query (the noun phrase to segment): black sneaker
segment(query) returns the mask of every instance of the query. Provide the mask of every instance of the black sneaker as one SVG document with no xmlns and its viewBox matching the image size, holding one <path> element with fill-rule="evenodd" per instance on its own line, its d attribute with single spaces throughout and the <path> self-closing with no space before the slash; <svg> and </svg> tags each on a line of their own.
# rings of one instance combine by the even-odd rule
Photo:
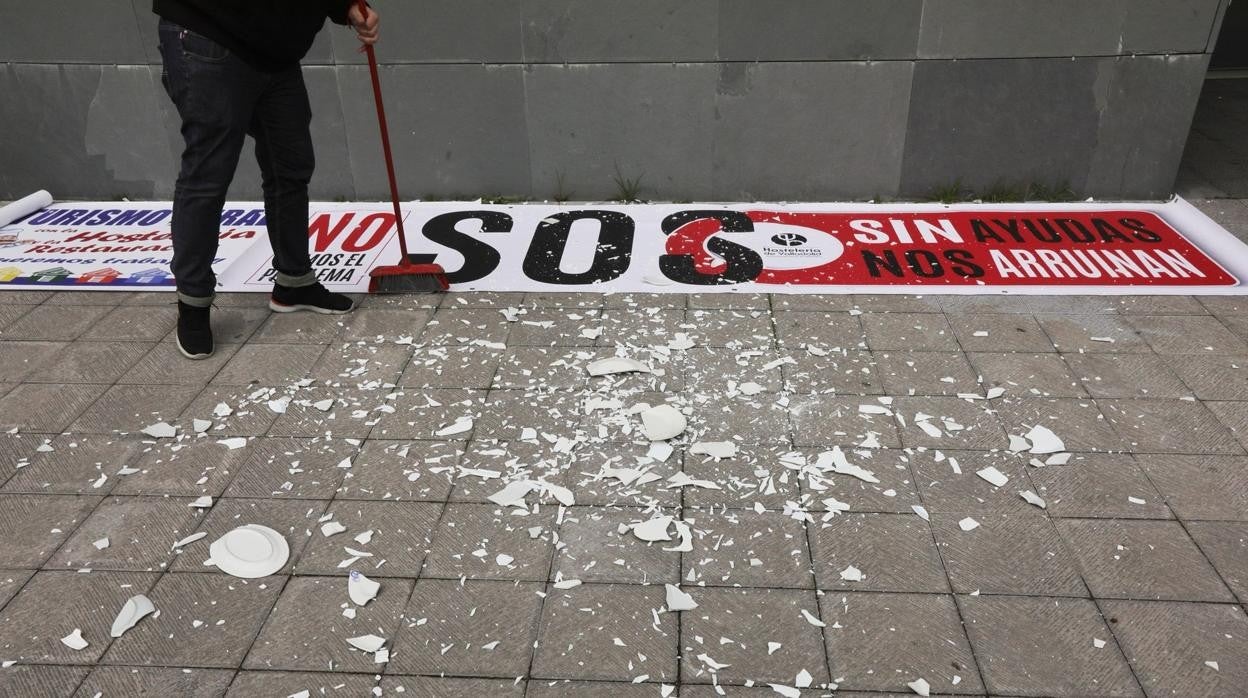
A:
<svg viewBox="0 0 1248 698">
<path fill-rule="evenodd" d="M 210 307 L 199 307 L 188 305 L 179 300 L 178 305 L 178 316 L 176 336 L 177 346 L 181 354 L 190 360 L 201 360 L 210 357 L 214 351 L 214 344 L 210 321 Z"/>
<path fill-rule="evenodd" d="M 270 299 L 269 308 L 275 312 L 310 311 L 323 314 L 346 314 L 354 308 L 354 301 L 346 295 L 331 292 L 318 282 L 311 285 L 298 287 L 286 287 L 276 283 Z"/>
</svg>

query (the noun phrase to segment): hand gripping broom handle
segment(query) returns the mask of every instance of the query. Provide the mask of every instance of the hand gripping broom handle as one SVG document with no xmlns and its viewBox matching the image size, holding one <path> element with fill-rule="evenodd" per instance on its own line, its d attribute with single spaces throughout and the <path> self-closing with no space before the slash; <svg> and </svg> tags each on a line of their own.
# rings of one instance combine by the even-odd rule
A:
<svg viewBox="0 0 1248 698">
<path fill-rule="evenodd" d="M 408 264 L 409 260 L 401 211 L 397 184 L 380 83 L 378 67 L 373 46 L 366 44 L 362 48 L 367 53 L 381 137 L 399 241 L 402 258 L 401 264 Z M 362 16 L 366 18 L 370 14 L 366 0 L 356 0 L 356 4 Z"/>
</svg>

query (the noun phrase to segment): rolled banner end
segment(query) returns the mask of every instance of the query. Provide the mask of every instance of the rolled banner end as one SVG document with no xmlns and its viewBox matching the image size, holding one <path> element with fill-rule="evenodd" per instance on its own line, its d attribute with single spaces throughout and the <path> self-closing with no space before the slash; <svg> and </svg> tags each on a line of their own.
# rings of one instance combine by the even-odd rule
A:
<svg viewBox="0 0 1248 698">
<path fill-rule="evenodd" d="M 47 190 L 40 190 L 0 208 L 0 228 L 11 224 L 16 221 L 23 219 L 38 211 L 51 205 L 54 201 L 52 196 Z"/>
</svg>

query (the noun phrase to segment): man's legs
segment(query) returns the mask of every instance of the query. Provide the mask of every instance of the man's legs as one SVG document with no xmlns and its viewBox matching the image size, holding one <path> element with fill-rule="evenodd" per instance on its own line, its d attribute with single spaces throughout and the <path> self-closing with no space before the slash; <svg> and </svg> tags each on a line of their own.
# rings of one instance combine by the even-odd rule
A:
<svg viewBox="0 0 1248 698">
<path fill-rule="evenodd" d="M 178 339 L 181 352 L 192 358 L 205 358 L 213 349 L 208 313 L 215 290 L 215 276 L 211 266 L 217 252 L 221 217 L 227 191 L 236 169 L 254 104 L 259 93 L 261 75 L 218 44 L 163 20 L 160 25 L 160 46 L 163 62 L 162 81 L 182 120 L 181 131 L 185 144 L 174 194 L 172 230 L 174 252 L 171 265 L 177 284 L 180 311 Z"/>
<path fill-rule="evenodd" d="M 330 293 L 319 284 L 312 267 L 308 244 L 309 200 L 308 187 L 316 164 L 310 131 L 311 113 L 308 96 L 301 69 L 296 67 L 273 75 L 254 112 L 249 131 L 256 141 L 256 157 L 261 170 L 269 239 L 274 254 L 275 286 L 270 306 L 274 311 L 309 310 L 325 313 L 342 313 L 350 310 L 354 304 L 346 296 Z"/>
</svg>

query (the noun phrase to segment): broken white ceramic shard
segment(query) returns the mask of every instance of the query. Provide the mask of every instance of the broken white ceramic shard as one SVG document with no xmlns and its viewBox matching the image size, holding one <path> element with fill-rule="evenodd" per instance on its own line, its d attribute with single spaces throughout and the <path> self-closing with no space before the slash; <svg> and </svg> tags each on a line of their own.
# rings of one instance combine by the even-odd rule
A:
<svg viewBox="0 0 1248 698">
<path fill-rule="evenodd" d="M 801 609 L 801 613 L 805 619 L 810 625 L 821 628 L 826 627 L 826 623 L 825 623 L 814 616 L 806 609 Z"/>
<path fill-rule="evenodd" d="M 941 438 L 943 434 L 940 429 L 929 421 L 917 421 L 916 425 L 921 429 L 929 436 L 933 438 Z"/>
<path fill-rule="evenodd" d="M 354 536 L 353 540 L 362 545 L 366 545 L 370 543 L 375 531 L 371 529 Z"/>
<path fill-rule="evenodd" d="M 474 423 L 472 417 L 461 416 L 453 423 L 444 427 L 435 433 L 435 436 L 441 437 L 450 436 L 461 434 L 472 430 Z"/>
<path fill-rule="evenodd" d="M 212 426 L 212 422 L 210 420 L 196 419 L 191 420 L 194 433 L 201 434 L 206 432 Z"/>
<path fill-rule="evenodd" d="M 669 611 L 687 611 L 695 609 L 699 606 L 693 599 L 691 595 L 683 591 L 678 587 L 671 584 L 666 584 L 666 606 Z"/>
<path fill-rule="evenodd" d="M 159 422 L 143 428 L 141 432 L 146 435 L 155 438 L 173 438 L 176 434 L 176 427 L 165 422 Z"/>
<path fill-rule="evenodd" d="M 741 394 L 747 396 L 753 396 L 763 392 L 763 386 L 762 386 L 755 382 L 746 382 L 737 386 L 737 391 Z"/>
<path fill-rule="evenodd" d="M 1041 455 L 1060 452 L 1066 450 L 1063 442 L 1056 434 L 1046 427 L 1040 425 L 1036 425 L 1024 436 L 1031 444 L 1030 453 Z"/>
<path fill-rule="evenodd" d="M 229 438 L 220 440 L 217 442 L 230 450 L 236 450 L 244 447 L 247 442 L 245 438 L 241 437 L 237 437 L 233 438 Z"/>
<path fill-rule="evenodd" d="M 154 612 L 155 608 L 151 601 L 144 595 L 140 594 L 131 597 L 125 603 L 113 622 L 110 631 L 110 636 L 114 638 L 120 637 L 128 630 L 133 627 L 144 617 Z"/>
<path fill-rule="evenodd" d="M 1204 665 L 1216 671 L 1220 671 L 1220 664 L 1216 661 L 1205 661 Z"/>
<path fill-rule="evenodd" d="M 882 415 L 890 415 L 893 413 L 886 407 L 881 405 L 869 404 L 859 404 L 858 409 L 859 413 L 863 414 Z"/>
<path fill-rule="evenodd" d="M 596 377 L 615 374 L 637 372 L 650 373 L 651 369 L 645 364 L 634 359 L 622 357 L 610 357 L 591 362 L 586 367 L 589 375 Z"/>
<path fill-rule="evenodd" d="M 213 504 L 213 498 L 208 495 L 203 495 L 191 502 L 188 506 L 195 508 L 210 508 Z"/>
<path fill-rule="evenodd" d="M 873 484 L 879 484 L 880 480 L 870 471 L 853 464 L 849 463 L 839 446 L 835 446 L 832 451 L 820 453 L 815 466 L 825 470 L 830 463 L 833 472 L 848 475 Z"/>
<path fill-rule="evenodd" d="M 1027 440 L 1020 436 L 1009 434 L 1009 441 L 1008 450 L 1013 453 L 1018 453 L 1028 451 L 1031 447 Z"/>
<path fill-rule="evenodd" d="M 363 606 L 376 597 L 381 585 L 377 582 L 369 579 L 357 571 L 353 570 L 349 572 L 348 583 L 348 593 L 351 600 L 356 605 Z"/>
<path fill-rule="evenodd" d="M 268 401 L 267 404 L 268 408 L 273 412 L 277 414 L 283 414 L 287 411 L 290 401 L 290 397 L 282 397 L 277 399 Z"/>
<path fill-rule="evenodd" d="M 1115 343 L 1115 339 L 1111 337 L 1090 337 L 1090 341 L 1096 342 L 1107 343 Z"/>
<path fill-rule="evenodd" d="M 829 497 L 822 500 L 826 510 L 830 515 L 834 516 L 837 514 L 846 512 L 850 510 L 850 506 L 848 503 L 842 502 L 833 497 Z"/>
<path fill-rule="evenodd" d="M 228 404 L 221 402 L 214 407 L 213 414 L 217 417 L 225 417 L 229 416 L 233 413 L 233 409 Z"/>
<path fill-rule="evenodd" d="M 971 531 L 979 527 L 980 525 L 978 521 L 971 517 L 967 517 L 959 521 L 959 526 L 962 531 L 967 532 Z"/>
<path fill-rule="evenodd" d="M 686 428 L 687 422 L 684 416 L 674 407 L 670 405 L 661 405 L 640 413 L 643 424 L 643 432 L 650 441 L 666 441 L 680 435 Z"/>
<path fill-rule="evenodd" d="M 289 547 L 287 541 L 276 530 L 257 524 L 247 524 L 229 531 L 210 545 L 210 561 L 225 573 L 242 578 L 259 578 L 273 574 L 284 566 L 289 557 Z"/>
<path fill-rule="evenodd" d="M 976 473 L 980 478 L 990 483 L 995 487 L 1001 487 L 1008 483 L 1008 477 L 994 467 L 990 466 L 980 470 Z"/>
<path fill-rule="evenodd" d="M 926 521 L 930 521 L 930 516 L 926 508 L 920 505 L 911 505 L 912 511 L 921 518 Z"/>
<path fill-rule="evenodd" d="M 782 643 L 774 642 L 768 642 L 768 656 L 772 655 L 782 647 Z"/>
<path fill-rule="evenodd" d="M 922 696 L 930 696 L 930 684 L 924 679 L 920 678 L 906 684 L 915 694 Z"/>
<path fill-rule="evenodd" d="M 801 691 L 797 688 L 775 683 L 768 683 L 768 686 L 777 694 L 786 698 L 801 698 Z"/>
<path fill-rule="evenodd" d="M 1028 490 L 1026 491 L 1020 491 L 1019 494 L 1024 500 L 1030 504 L 1043 509 L 1047 509 L 1047 504 L 1045 500 L 1033 491 Z"/>
<path fill-rule="evenodd" d="M 332 398 L 328 398 L 312 403 L 312 407 L 322 412 L 328 412 L 334 406 L 334 401 Z"/>
<path fill-rule="evenodd" d="M 568 488 L 543 481 L 542 480 L 539 484 L 543 492 L 547 493 L 564 506 L 575 506 L 575 495 Z"/>
<path fill-rule="evenodd" d="M 103 550 L 109 547 L 110 543 L 109 539 L 106 537 L 93 541 L 93 546 L 98 550 Z"/>
<path fill-rule="evenodd" d="M 650 445 L 646 456 L 660 462 L 665 462 L 674 452 L 674 447 L 669 444 L 662 442 L 655 442 Z"/>
<path fill-rule="evenodd" d="M 673 334 L 673 339 L 667 344 L 668 348 L 677 351 L 687 350 L 692 348 L 696 345 L 689 337 L 687 333 L 678 332 Z"/>
<path fill-rule="evenodd" d="M 348 638 L 347 637 L 346 642 L 353 647 L 367 653 L 375 653 L 384 646 L 386 639 L 372 634 Z"/>
<path fill-rule="evenodd" d="M 207 536 L 207 532 L 197 532 L 199 533 L 192 534 L 174 543 L 172 548 L 175 549 L 184 547 Z"/>
<path fill-rule="evenodd" d="M 60 639 L 63 645 L 75 650 L 81 650 L 86 648 L 90 644 L 81 636 L 81 629 L 75 628 L 71 633 Z"/>
<path fill-rule="evenodd" d="M 730 441 L 721 441 L 719 442 L 698 442 L 691 445 L 689 452 L 694 455 L 707 455 L 717 460 L 736 457 L 738 450 L 737 443 Z"/>
<path fill-rule="evenodd" d="M 689 486 L 694 486 L 709 489 L 718 490 L 722 488 L 716 483 L 708 480 L 694 479 L 683 471 L 678 471 L 667 479 L 668 484 L 666 487 L 670 489 Z"/>
<path fill-rule="evenodd" d="M 1067 452 L 1057 453 L 1050 456 L 1044 461 L 1046 466 L 1059 466 L 1066 465 L 1069 461 L 1071 457 L 1071 454 Z"/>
<path fill-rule="evenodd" d="M 525 507 L 525 498 L 534 488 L 534 483 L 528 480 L 518 480 L 508 484 L 501 490 L 487 497 L 488 500 L 500 506 L 510 506 Z"/>
<path fill-rule="evenodd" d="M 850 564 L 846 569 L 841 571 L 840 574 L 841 579 L 845 581 L 860 582 L 865 578 L 861 570 Z"/>
<path fill-rule="evenodd" d="M 331 521 L 324 524 L 319 528 L 324 537 L 329 537 L 346 531 L 348 529 L 344 525 L 336 521 Z"/>
<path fill-rule="evenodd" d="M 673 520 L 673 516 L 666 515 L 653 518 L 647 521 L 636 523 L 629 525 L 633 533 L 638 539 L 647 542 L 670 541 L 671 537 L 668 531 Z"/>
<path fill-rule="evenodd" d="M 793 684 L 798 688 L 807 688 L 811 686 L 813 682 L 813 677 L 807 670 L 803 669 L 797 673 Z"/>
<path fill-rule="evenodd" d="M 989 389 L 986 393 L 986 398 L 991 400 L 998 398 L 1002 396 L 1006 393 L 1005 389 L 1001 387 L 994 387 Z"/>
<path fill-rule="evenodd" d="M 1103 649 L 1107 645 L 1106 641 L 1102 640 L 1098 638 L 1094 638 L 1093 641 L 1094 647 L 1098 649 Z"/>
</svg>

